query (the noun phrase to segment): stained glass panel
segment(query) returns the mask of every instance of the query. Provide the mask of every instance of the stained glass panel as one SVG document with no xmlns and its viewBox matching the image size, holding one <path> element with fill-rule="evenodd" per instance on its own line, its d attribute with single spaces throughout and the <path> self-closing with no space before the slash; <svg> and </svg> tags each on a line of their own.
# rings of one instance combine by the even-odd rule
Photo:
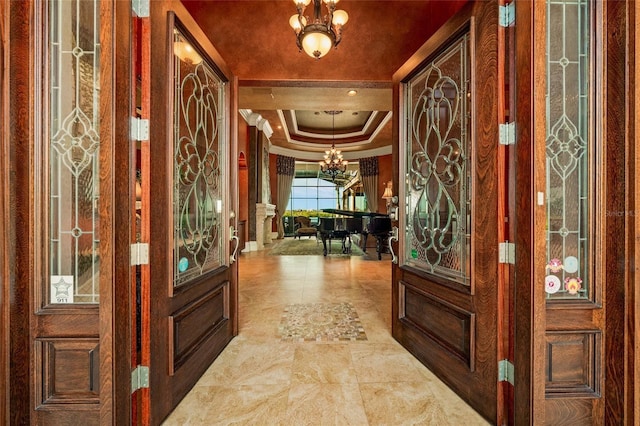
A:
<svg viewBox="0 0 640 426">
<path fill-rule="evenodd" d="M 180 285 L 222 265 L 223 261 L 223 233 L 222 224 L 223 200 L 224 152 L 226 148 L 224 136 L 224 84 L 213 68 L 204 60 L 179 30 L 174 33 L 174 230 L 174 285 Z"/>
<path fill-rule="evenodd" d="M 407 220 L 404 256 L 405 264 L 411 265 L 432 274 L 465 284 L 469 284 L 470 268 L 470 233 L 471 229 L 470 208 L 471 183 L 470 173 L 469 110 L 470 100 L 467 95 L 467 87 L 469 83 L 469 33 L 461 35 L 447 50 L 440 54 L 406 85 L 407 120 L 406 179 L 406 192 Z"/>
<path fill-rule="evenodd" d="M 50 114 L 50 247 L 50 303 L 97 303 L 99 299 L 99 218 L 98 214 L 99 192 L 99 152 L 100 144 L 99 123 L 100 75 L 99 10 L 99 1 L 62 0 L 49 2 L 49 53 L 48 57 L 50 88 L 49 108 Z"/>
<path fill-rule="evenodd" d="M 547 114 L 546 146 L 547 242 L 547 276 L 545 282 L 547 299 L 575 299 L 588 298 L 589 276 L 588 270 L 589 242 L 589 204 L 591 200 L 589 184 L 590 167 L 589 118 L 589 81 L 590 65 L 589 44 L 590 24 L 589 1 L 584 0 L 547 1 L 547 92 L 546 96 Z"/>
</svg>

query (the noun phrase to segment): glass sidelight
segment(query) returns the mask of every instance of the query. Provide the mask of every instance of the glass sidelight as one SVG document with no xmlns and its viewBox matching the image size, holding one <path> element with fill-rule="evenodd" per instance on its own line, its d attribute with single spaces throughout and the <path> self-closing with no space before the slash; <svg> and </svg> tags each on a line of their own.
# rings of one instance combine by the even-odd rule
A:
<svg viewBox="0 0 640 426">
<path fill-rule="evenodd" d="M 99 85 L 100 65 L 100 53 L 99 30 L 100 22 L 99 1 L 65 1 L 49 1 L 49 50 L 48 61 L 50 93 L 49 104 L 49 186 L 49 259 L 50 283 L 48 303 L 95 303 L 99 302 L 100 237 L 98 232 L 99 222 L 99 151 L 100 147 L 99 118 L 100 89 Z"/>
<path fill-rule="evenodd" d="M 469 31 L 461 35 L 406 84 L 407 139 L 405 153 L 407 224 L 404 254 L 404 263 L 423 270 L 431 274 L 467 285 L 470 277 L 471 187 L 470 98 L 467 93 L 470 77 Z"/>
<path fill-rule="evenodd" d="M 591 243 L 589 233 L 591 212 L 590 207 L 593 203 L 592 175 L 594 171 L 591 165 L 594 157 L 592 138 L 589 133 L 593 123 L 590 115 L 591 93 L 590 80 L 592 73 L 590 65 L 591 3 L 587 0 L 547 1 L 547 27 L 546 160 L 547 272 L 545 288 L 548 299 L 578 299 L 589 298 L 590 273 L 588 260 L 591 255 Z"/>
<path fill-rule="evenodd" d="M 227 153 L 226 131 L 224 127 L 225 95 L 224 83 L 216 71 L 202 56 L 180 30 L 176 28 L 174 32 L 174 114 L 173 141 L 174 175 L 173 179 L 174 215 L 174 285 L 178 286 L 203 274 L 225 264 L 223 243 L 225 234 L 223 224 L 225 174 L 227 173 Z"/>
</svg>

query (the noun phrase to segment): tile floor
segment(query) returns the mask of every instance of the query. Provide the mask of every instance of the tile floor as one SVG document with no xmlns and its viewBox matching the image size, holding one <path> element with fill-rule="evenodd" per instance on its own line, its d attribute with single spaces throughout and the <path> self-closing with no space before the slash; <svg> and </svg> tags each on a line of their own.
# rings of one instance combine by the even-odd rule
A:
<svg viewBox="0 0 640 426">
<path fill-rule="evenodd" d="M 391 335 L 390 256 L 385 254 L 379 262 L 373 250 L 369 249 L 369 257 L 325 258 L 321 256 L 268 256 L 268 250 L 240 255 L 239 304 L 239 334 L 227 347 L 166 421 L 164 425 L 459 425 L 471 426 L 487 424 L 482 418 L 394 340 Z M 337 342 L 282 342 L 278 329 L 285 307 L 290 304 L 321 303 L 350 302 L 356 310 L 367 337 L 365 341 Z"/>
</svg>

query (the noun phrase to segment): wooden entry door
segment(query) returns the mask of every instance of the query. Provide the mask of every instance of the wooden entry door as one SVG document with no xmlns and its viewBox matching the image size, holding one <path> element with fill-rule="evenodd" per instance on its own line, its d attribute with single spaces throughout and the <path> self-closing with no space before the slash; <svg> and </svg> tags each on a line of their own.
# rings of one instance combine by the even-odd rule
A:
<svg viewBox="0 0 640 426">
<path fill-rule="evenodd" d="M 11 144 L 2 148 L 9 157 L 10 170 L 2 192 L 8 191 L 11 208 L 9 216 L 5 218 L 12 241 L 8 246 L 9 278 L 6 283 L 10 306 L 9 317 L 3 316 L 3 327 L 8 326 L 10 384 L 0 392 L 4 401 L 6 390 L 9 414 L 4 420 L 13 424 L 100 424 L 101 419 L 116 424 L 127 424 L 129 420 L 129 290 L 130 183 L 130 148 L 128 120 L 131 106 L 130 3 L 117 1 L 26 1 L 3 3 L 4 24 L 8 24 L 10 37 L 3 76 L 3 96 L 9 118 L 3 132 Z"/>
<path fill-rule="evenodd" d="M 398 266 L 394 266 L 392 284 L 392 331 L 395 338 L 490 422 L 498 423 L 502 411 L 498 382 L 499 343 L 503 337 L 502 283 L 499 279 L 499 246 L 498 211 L 499 199 L 505 189 L 499 187 L 498 152 L 498 96 L 501 89 L 498 65 L 498 1 L 480 1 L 468 4 L 437 31 L 394 77 L 394 112 L 395 136 L 399 141 L 395 153 L 400 169 L 395 182 L 399 191 L 398 219 L 399 223 Z"/>
<path fill-rule="evenodd" d="M 236 222 L 237 196 L 229 189 L 237 179 L 236 145 L 232 136 L 232 105 L 236 100 L 235 85 L 224 62 L 180 2 L 155 2 L 151 3 L 150 23 L 151 61 L 149 179 L 148 183 L 149 205 L 143 208 L 143 218 L 146 214 L 150 223 L 149 258 L 149 312 L 142 312 L 142 330 L 148 330 L 148 336 L 142 336 L 149 352 L 151 424 L 159 424 L 181 400 L 237 332 L 236 286 L 237 282 L 237 266 L 233 258 L 233 235 Z"/>
<path fill-rule="evenodd" d="M 522 152 L 531 162 L 531 192 L 525 195 L 532 200 L 531 281 L 527 290 L 532 296 L 532 353 L 531 422 L 543 424 L 632 424 L 633 420 L 635 366 L 637 355 L 631 324 L 637 311 L 633 278 L 634 228 L 633 217 L 638 214 L 629 208 L 635 201 L 633 171 L 637 143 L 628 128 L 633 96 L 627 64 L 634 51 L 625 35 L 629 25 L 629 1 L 558 0 L 516 4 L 518 21 L 525 23 L 517 40 L 518 49 L 532 52 L 517 59 L 523 74 L 519 92 L 518 122 L 522 129 Z M 529 260 L 522 257 L 517 263 L 526 264 Z M 529 180 L 526 168 L 522 182 Z"/>
</svg>

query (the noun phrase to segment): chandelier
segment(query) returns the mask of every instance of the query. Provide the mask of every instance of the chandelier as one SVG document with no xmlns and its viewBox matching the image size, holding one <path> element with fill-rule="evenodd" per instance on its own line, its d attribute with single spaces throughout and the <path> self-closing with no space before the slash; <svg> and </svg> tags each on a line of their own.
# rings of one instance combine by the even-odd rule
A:
<svg viewBox="0 0 640 426">
<path fill-rule="evenodd" d="M 330 150 L 325 151 L 324 159 L 319 162 L 321 172 L 330 176 L 333 182 L 338 175 L 345 173 L 349 161 L 343 159 L 341 151 L 336 149 L 334 140 L 335 136 L 335 115 L 342 113 L 342 111 L 325 111 L 326 114 L 332 115 L 332 144 Z"/>
<path fill-rule="evenodd" d="M 296 40 L 299 50 L 303 50 L 310 56 L 318 59 L 326 55 L 332 47 L 337 47 L 341 40 L 342 30 L 343 25 L 348 21 L 348 14 L 342 10 L 336 10 L 336 5 L 339 0 L 318 0 L 313 0 L 314 14 L 312 20 L 304 16 L 304 9 L 312 0 L 293 0 L 297 7 L 298 13 L 290 17 L 289 23 L 296 33 Z M 321 5 L 322 1 L 326 4 L 328 14 L 322 16 L 321 9 Z"/>
</svg>

